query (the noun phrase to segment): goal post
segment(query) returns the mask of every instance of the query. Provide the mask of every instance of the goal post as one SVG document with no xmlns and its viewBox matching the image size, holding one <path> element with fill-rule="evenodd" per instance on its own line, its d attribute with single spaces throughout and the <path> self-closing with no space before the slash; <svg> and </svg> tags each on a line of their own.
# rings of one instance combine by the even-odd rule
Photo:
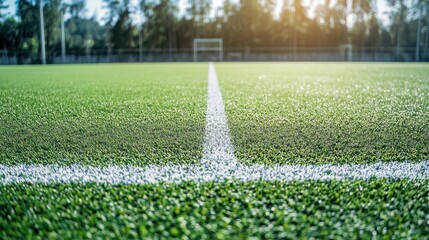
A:
<svg viewBox="0 0 429 240">
<path fill-rule="evenodd" d="M 195 38 L 193 41 L 193 52 L 194 62 L 197 62 L 199 58 L 198 57 L 198 53 L 201 52 L 217 52 L 216 56 L 217 55 L 219 60 L 217 61 L 223 61 L 223 39 L 219 38 Z"/>
<path fill-rule="evenodd" d="M 353 61 L 353 45 L 351 44 L 342 44 L 344 45 L 340 45 L 340 52 L 343 57 L 344 57 L 344 61 L 348 61 L 349 62 Z"/>
<path fill-rule="evenodd" d="M 8 53 L 6 49 L 4 50 L 0 50 L 0 64 L 8 65 L 9 64 L 8 59 L 9 61 L 8 57 Z"/>
</svg>

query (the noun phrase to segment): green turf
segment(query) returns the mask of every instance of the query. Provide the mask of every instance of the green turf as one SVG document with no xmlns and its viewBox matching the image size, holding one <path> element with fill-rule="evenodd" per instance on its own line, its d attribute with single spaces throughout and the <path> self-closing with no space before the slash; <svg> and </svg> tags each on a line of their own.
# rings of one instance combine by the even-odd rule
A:
<svg viewBox="0 0 429 240">
<path fill-rule="evenodd" d="M 310 164 L 333 163 L 365 163 L 378 161 L 429 160 L 429 64 L 337 63 L 266 63 L 232 64 L 216 64 L 232 138 L 238 159 L 245 163 L 289 163 Z"/>
<path fill-rule="evenodd" d="M 134 164 L 134 165 L 175 163 L 197 163 L 201 157 L 205 118 L 207 82 L 207 64 L 115 64 L 105 65 L 42 66 L 0 67 L 0 164 L 33 163 L 56 163 L 65 164 L 78 163 L 95 165 L 118 164 Z"/>
<path fill-rule="evenodd" d="M 428 180 L 416 181 L 395 181 L 382 179 L 366 181 L 288 182 L 228 182 L 199 184 L 195 183 L 148 185 L 130 185 L 56 184 L 51 185 L 31 184 L 0 185 L 0 238 L 24 239 L 30 236 L 37 238 L 116 238 L 177 237 L 186 235 L 192 239 L 223 239 L 257 237 L 262 239 L 303 238 L 316 238 L 369 239 L 375 237 L 388 239 L 423 238 L 429 236 L 429 184 Z"/>
</svg>

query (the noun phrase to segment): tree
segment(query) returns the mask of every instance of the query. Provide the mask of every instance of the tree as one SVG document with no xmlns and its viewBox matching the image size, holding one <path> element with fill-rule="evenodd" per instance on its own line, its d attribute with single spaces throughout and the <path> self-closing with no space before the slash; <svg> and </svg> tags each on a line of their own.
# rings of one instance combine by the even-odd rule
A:
<svg viewBox="0 0 429 240">
<path fill-rule="evenodd" d="M 53 51 L 55 47 L 60 40 L 60 30 L 59 25 L 60 27 L 61 11 L 60 9 L 61 5 L 61 1 L 59 0 L 48 0 L 50 1 L 46 1 L 46 3 L 44 7 L 44 15 L 45 31 L 46 47 L 48 50 L 48 54 L 50 50 L 51 52 L 50 56 L 52 57 L 53 55 Z"/>
<path fill-rule="evenodd" d="M 15 19 L 11 17 L 7 17 L 7 15 L 3 15 L 2 12 L 3 10 L 8 8 L 8 5 L 6 4 L 6 0 L 0 0 L 0 50 L 3 49 L 5 50 L 13 48 L 15 44 L 18 31 L 18 23 Z"/>
<path fill-rule="evenodd" d="M 297 53 L 299 47 L 337 47 L 342 44 L 350 43 L 362 51 L 379 47 L 395 47 L 398 58 L 402 55 L 402 50 L 411 47 L 416 49 L 416 58 L 427 59 L 429 51 L 429 0 L 414 0 L 413 4 L 409 4 L 409 0 L 386 0 L 392 10 L 389 12 L 391 21 L 387 27 L 382 26 L 378 17 L 376 6 L 377 0 L 322 0 L 303 1 L 299 0 L 285 0 L 279 18 L 273 16 L 275 0 L 225 0 L 224 5 L 215 11 L 214 18 L 211 14 L 211 0 L 188 0 L 188 6 L 184 16 L 178 17 L 178 0 L 139 0 L 139 9 L 142 20 L 137 26 L 133 23 L 131 15 L 136 11 L 129 0 L 103 0 L 107 13 L 105 17 L 106 24 L 102 26 L 93 18 L 85 17 L 85 0 L 69 0 L 68 9 L 70 16 L 65 23 L 66 45 L 69 50 L 79 52 L 88 51 L 93 48 L 104 49 L 107 45 L 109 54 L 112 49 L 124 49 L 137 47 L 137 40 L 148 48 L 168 49 L 171 57 L 177 47 L 191 48 L 194 37 L 223 37 L 225 49 L 238 48 L 247 50 L 265 47 L 288 47 Z M 40 0 L 17 0 L 17 18 L 6 18 L 2 15 L 6 0 L 0 0 L 0 48 L 15 49 L 22 53 L 33 55 L 33 60 L 38 59 L 37 54 L 40 48 L 40 33 L 38 8 Z M 49 58 L 60 49 L 60 37 L 59 27 L 61 0 L 44 0 L 44 9 L 46 44 Z M 315 6 L 314 17 L 309 12 Z"/>
<path fill-rule="evenodd" d="M 350 32 L 351 36 L 352 44 L 361 48 L 362 52 L 365 47 L 375 47 L 377 42 L 378 24 L 376 17 L 377 14 L 376 9 L 376 2 L 372 0 L 353 0 L 352 2 L 351 11 L 353 15 L 354 19 L 353 27 Z"/>
<path fill-rule="evenodd" d="M 169 49 L 170 57 L 177 45 L 177 34 L 176 29 L 178 20 L 177 15 L 178 10 L 176 1 L 168 0 L 158 0 L 160 1 L 147 2 L 145 3 L 146 7 L 145 16 L 145 22 L 143 25 L 144 30 L 146 35 L 145 40 L 147 46 L 154 48 L 165 48 Z"/>
<path fill-rule="evenodd" d="M 192 24 L 193 22 L 193 27 L 195 31 L 195 37 L 202 37 L 202 35 L 204 35 L 205 24 L 209 21 L 209 16 L 211 8 L 211 0 L 188 0 L 188 6 L 186 10 L 186 17 L 191 20 Z"/>
<path fill-rule="evenodd" d="M 74 51 L 81 52 L 85 51 L 88 43 L 90 44 L 90 47 L 97 49 L 102 49 L 105 47 L 104 28 L 98 22 L 94 17 L 90 18 L 71 17 L 65 22 L 66 34 L 66 45 L 68 50 Z"/>
<path fill-rule="evenodd" d="M 7 15 L 3 15 L 2 12 L 3 10 L 8 8 L 8 6 L 6 2 L 6 0 L 0 0 L 0 22 L 3 18 L 7 17 Z"/>
<path fill-rule="evenodd" d="M 8 50 L 15 49 L 17 41 L 16 40 L 18 35 L 19 23 L 12 17 L 8 17 L 4 22 L 0 22 L 0 49 Z"/>
<path fill-rule="evenodd" d="M 404 24 L 405 26 L 407 12 L 408 10 L 405 3 L 405 0 L 387 0 L 387 3 L 394 9 L 391 13 L 392 24 L 391 25 L 391 31 L 395 34 L 393 34 L 396 44 L 396 49 L 395 51 L 397 59 L 399 60 L 400 58 L 402 43 L 402 36 L 404 32 Z"/>
<path fill-rule="evenodd" d="M 84 18 L 84 14 L 86 9 L 86 0 L 72 0 L 70 4 L 67 6 L 72 17 L 75 18 Z"/>
<path fill-rule="evenodd" d="M 132 48 L 136 45 L 134 40 L 135 26 L 133 26 L 131 17 L 130 16 L 131 13 L 130 0 L 102 0 L 106 5 L 108 11 L 108 15 L 106 17 L 108 29 L 107 46 L 116 49 Z"/>
<path fill-rule="evenodd" d="M 319 41 L 321 46 L 332 47 L 336 47 L 347 42 L 347 34 L 346 17 L 344 17 L 346 12 L 345 7 L 345 1 L 339 2 L 342 4 L 338 4 L 331 0 L 326 0 L 321 4 L 316 7 L 315 21 L 319 24 L 322 34 L 321 36 L 317 36 L 317 39 L 321 39 Z"/>
<path fill-rule="evenodd" d="M 33 61 L 37 61 L 38 58 L 36 54 L 39 52 L 40 43 L 39 45 L 40 38 L 39 33 L 40 33 L 40 29 L 37 23 L 38 23 L 40 18 L 39 13 L 38 1 L 34 0 L 35 1 L 23 0 L 17 0 L 17 15 L 20 22 L 18 32 L 17 41 L 18 49 L 20 50 L 20 54 L 18 60 L 20 62 L 22 62 L 24 58 L 30 57 Z"/>
<path fill-rule="evenodd" d="M 422 44 L 421 43 L 421 38 L 423 26 L 424 17 L 428 15 L 429 13 L 429 1 L 427 0 L 418 0 L 414 1 L 413 6 L 410 10 L 411 18 L 412 18 L 417 21 L 417 26 L 415 42 L 415 57 L 416 61 L 420 61 L 420 49 Z M 423 46 L 425 50 L 425 46 L 423 45 Z"/>
<path fill-rule="evenodd" d="M 269 26 L 273 24 L 272 14 L 264 10 L 262 3 L 257 0 L 241 0 L 234 10 L 232 14 L 228 17 L 228 21 L 224 25 L 223 31 L 222 35 L 226 37 L 226 46 L 235 47 L 244 47 L 248 52 L 252 47 L 269 46 L 273 39 L 269 39 L 273 36 L 270 32 L 273 30 Z"/>
</svg>

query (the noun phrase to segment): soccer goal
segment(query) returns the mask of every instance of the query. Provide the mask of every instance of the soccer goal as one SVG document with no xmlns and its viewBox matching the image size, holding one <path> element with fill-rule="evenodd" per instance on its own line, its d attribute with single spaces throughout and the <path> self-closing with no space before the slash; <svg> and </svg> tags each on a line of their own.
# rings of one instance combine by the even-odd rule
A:
<svg viewBox="0 0 429 240">
<path fill-rule="evenodd" d="M 1 65 L 5 64 L 5 65 L 9 64 L 8 59 L 8 54 L 7 50 L 0 50 L 0 64 L 3 64 Z"/>
<path fill-rule="evenodd" d="M 344 61 L 346 61 L 351 62 L 353 59 L 353 45 L 349 44 L 343 44 L 345 45 L 340 45 L 340 52 L 343 57 L 344 57 Z"/>
<path fill-rule="evenodd" d="M 193 50 L 194 62 L 201 61 L 202 59 L 210 61 L 223 61 L 223 39 L 219 38 L 196 38 L 193 42 Z"/>
</svg>

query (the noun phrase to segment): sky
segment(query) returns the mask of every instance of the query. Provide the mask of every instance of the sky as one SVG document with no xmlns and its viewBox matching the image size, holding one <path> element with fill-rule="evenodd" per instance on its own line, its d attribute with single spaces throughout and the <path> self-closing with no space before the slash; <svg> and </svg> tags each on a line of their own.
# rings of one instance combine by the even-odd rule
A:
<svg viewBox="0 0 429 240">
<path fill-rule="evenodd" d="M 105 15 L 106 11 L 103 7 L 103 1 L 101 0 L 87 0 L 86 2 L 87 12 L 87 16 L 93 16 L 95 13 L 98 19 L 98 20 L 102 21 L 102 16 Z M 16 8 L 15 4 L 16 0 L 8 0 L 6 1 L 9 7 L 7 11 L 11 15 L 15 15 L 16 9 Z M 186 7 L 186 0 L 179 0 L 179 8 L 181 12 L 182 13 L 183 13 Z M 212 0 L 214 9 L 215 9 L 221 6 L 223 2 L 223 0 Z M 139 0 L 131 0 L 132 5 L 137 5 L 138 1 Z M 139 16 L 135 15 L 137 16 L 134 16 L 135 20 L 135 22 L 139 22 Z M 64 1 L 67 2 L 67 0 Z"/>
<path fill-rule="evenodd" d="M 103 7 L 103 3 L 102 0 L 87 0 L 87 16 L 94 16 L 95 13 L 98 20 L 103 23 L 102 18 L 106 11 Z M 377 0 L 378 15 L 384 25 L 386 25 L 389 21 L 388 17 L 385 13 L 388 9 L 385 0 Z M 15 1 L 17 0 L 7 0 L 7 4 L 9 5 L 9 9 L 7 10 L 10 15 L 15 15 L 16 10 Z M 224 0 L 212 0 L 212 5 L 213 3 L 212 9 L 216 9 L 222 6 Z M 179 6 L 180 14 L 182 14 L 186 7 L 186 0 L 179 0 Z M 282 0 L 276 0 L 277 2 L 276 6 L 275 15 L 279 15 L 282 5 Z M 133 17 L 135 23 L 141 22 L 141 17 L 136 14 Z M 138 0 L 131 0 L 132 4 L 137 5 Z M 303 0 L 304 4 L 308 4 L 308 0 Z"/>
</svg>

